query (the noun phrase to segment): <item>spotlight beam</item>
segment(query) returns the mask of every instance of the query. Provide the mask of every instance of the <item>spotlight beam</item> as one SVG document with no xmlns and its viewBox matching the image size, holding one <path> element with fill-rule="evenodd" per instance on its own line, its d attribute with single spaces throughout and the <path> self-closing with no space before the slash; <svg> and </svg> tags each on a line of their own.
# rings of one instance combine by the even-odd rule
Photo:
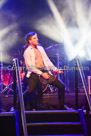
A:
<svg viewBox="0 0 91 136">
<path fill-rule="evenodd" d="M 0 0 L 0 9 L 3 7 L 7 0 Z"/>
<path fill-rule="evenodd" d="M 77 23 L 77 26 L 73 27 L 72 30 L 73 33 L 71 34 L 69 30 L 70 29 L 71 31 L 70 27 L 67 27 L 62 17 L 53 1 L 54 0 L 47 0 L 49 6 L 51 10 L 53 15 L 53 20 L 52 17 L 50 22 L 48 19 L 49 18 L 45 18 L 46 21 L 44 22 L 41 18 L 41 20 L 37 26 L 36 26 L 38 30 L 40 30 L 42 33 L 43 34 L 48 37 L 55 40 L 56 41 L 60 42 L 64 42 L 64 44 L 65 50 L 69 59 L 70 60 L 71 60 L 76 57 L 81 50 L 85 50 L 84 49 L 86 46 L 86 42 L 89 42 L 91 38 L 91 30 L 90 32 L 91 23 L 90 18 L 88 20 L 86 14 L 87 12 L 85 7 L 85 3 L 83 1 L 75 0 L 74 3 L 72 3 L 74 6 L 74 10 L 73 8 L 71 9 L 73 13 L 75 22 Z M 67 4 L 66 4 L 70 9 L 71 5 L 69 0 L 68 6 Z M 75 37 L 75 31 L 77 31 L 78 36 L 76 35 L 78 37 Z M 88 12 L 88 16 L 89 18 L 91 16 Z M 47 32 L 46 29 L 44 27 L 48 28 L 47 29 Z M 90 12 L 90 8 L 88 11 Z M 72 2 L 74 1 L 71 0 L 71 1 Z M 38 26 L 40 24 L 39 28 Z M 54 25 L 54 26 L 51 25 L 55 24 Z M 90 45 L 89 48 L 91 48 Z M 84 12 L 83 10 L 84 7 Z M 42 28 L 41 26 L 42 24 Z M 73 36 L 74 34 L 74 38 Z M 45 25 L 46 24 L 48 25 Z"/>
<path fill-rule="evenodd" d="M 56 21 L 59 27 L 60 31 L 64 32 L 63 33 L 63 37 L 65 44 L 63 44 L 67 47 L 64 47 L 67 49 L 67 53 L 70 54 L 74 53 L 73 54 L 72 56 L 75 55 L 74 48 L 70 38 L 70 36 L 67 29 L 65 24 L 60 13 L 59 12 L 54 3 L 53 0 L 47 0 L 47 1 L 54 16 L 54 18 Z M 66 40 L 65 41 L 65 39 L 66 39 Z M 69 46 L 67 46 L 67 45 L 68 45 Z M 70 58 L 69 57 L 69 59 L 70 59 Z"/>
<path fill-rule="evenodd" d="M 91 33 L 88 28 L 89 28 L 89 24 L 85 16 L 85 11 L 84 13 L 82 9 L 83 7 L 82 3 L 78 0 L 75 1 L 76 17 L 76 21 L 79 27 L 79 29 L 82 33 L 82 37 L 81 38 L 77 43 L 77 45 L 76 43 L 74 48 L 70 39 L 70 37 L 64 22 L 63 21 L 63 20 L 60 13 L 59 14 L 58 10 L 54 4 L 52 0 L 48 1 L 48 0 L 46 1 L 48 2 L 50 7 L 55 19 L 59 25 L 60 29 L 62 25 L 63 31 L 64 33 L 67 38 L 65 42 L 66 43 L 68 43 L 69 47 L 71 50 L 69 53 L 72 51 L 73 53 L 72 58 L 73 56 L 76 57 L 80 50 L 82 50 L 85 45 L 85 44 Z M 85 28 L 85 31 L 82 29 Z M 67 49 L 67 46 L 66 47 Z M 67 50 L 68 52 L 68 49 Z"/>
</svg>

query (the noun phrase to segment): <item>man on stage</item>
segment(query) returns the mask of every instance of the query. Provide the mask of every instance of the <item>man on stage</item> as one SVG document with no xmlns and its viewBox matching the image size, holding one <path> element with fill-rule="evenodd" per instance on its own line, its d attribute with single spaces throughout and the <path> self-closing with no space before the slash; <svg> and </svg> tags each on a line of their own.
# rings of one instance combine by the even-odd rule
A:
<svg viewBox="0 0 91 136">
<path fill-rule="evenodd" d="M 64 95 L 65 87 L 56 77 L 52 75 L 51 70 L 55 71 L 58 74 L 63 72 L 63 71 L 56 68 L 50 60 L 47 55 L 43 47 L 39 45 L 38 37 L 36 32 L 29 32 L 26 36 L 26 42 L 28 45 L 27 49 L 24 52 L 24 58 L 27 70 L 27 75 L 26 75 L 29 79 L 28 83 L 29 87 L 28 91 L 24 92 L 24 98 L 34 90 L 37 88 L 40 99 L 39 98 L 40 102 L 39 100 L 40 107 L 42 106 L 43 102 L 43 97 L 42 86 L 42 82 L 40 81 L 40 77 L 41 77 L 46 80 L 48 81 L 50 78 L 50 77 L 54 78 L 48 83 L 58 88 L 58 94 L 60 109 L 65 109 L 64 106 Z"/>
</svg>

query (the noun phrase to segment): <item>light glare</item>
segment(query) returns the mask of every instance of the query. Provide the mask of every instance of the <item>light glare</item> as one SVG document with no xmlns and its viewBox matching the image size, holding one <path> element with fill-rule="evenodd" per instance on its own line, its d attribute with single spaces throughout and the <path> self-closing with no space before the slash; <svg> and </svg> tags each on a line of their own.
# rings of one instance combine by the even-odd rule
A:
<svg viewBox="0 0 91 136">
<path fill-rule="evenodd" d="M 71 1 L 73 0 L 65 1 L 66 2 L 67 2 L 66 6 L 61 13 L 58 10 L 58 9 L 54 3 L 53 0 L 47 0 L 48 3 L 53 15 L 53 19 L 51 16 L 51 22 L 48 18 L 40 19 L 42 20 L 38 21 L 38 25 L 36 25 L 37 30 L 38 30 L 43 34 L 48 37 L 58 42 L 63 42 L 66 54 L 67 54 L 69 60 L 71 60 L 75 58 L 78 55 L 79 51 L 83 50 L 87 47 L 86 51 L 88 51 L 87 53 L 89 54 L 89 59 L 91 59 L 91 57 L 90 53 L 88 53 L 91 48 L 90 43 L 91 43 L 89 39 L 91 39 L 91 20 L 90 15 L 91 17 L 90 7 L 87 2 L 88 1 L 84 0 L 84 2 L 81 0 L 77 0 Z M 74 23 L 74 25 L 68 25 L 73 22 L 69 22 L 67 25 L 68 18 L 68 16 L 66 15 L 70 15 L 69 18 L 72 18 L 72 20 Z M 69 10 L 73 12 L 69 14 L 67 14 L 69 11 Z M 47 20 L 45 21 L 43 23 L 43 20 Z M 67 20 L 64 19 L 66 19 L 67 17 Z M 39 28 L 38 26 L 39 24 Z M 61 8 L 61 5 L 60 6 Z M 89 47 L 89 50 L 88 49 Z"/>
</svg>

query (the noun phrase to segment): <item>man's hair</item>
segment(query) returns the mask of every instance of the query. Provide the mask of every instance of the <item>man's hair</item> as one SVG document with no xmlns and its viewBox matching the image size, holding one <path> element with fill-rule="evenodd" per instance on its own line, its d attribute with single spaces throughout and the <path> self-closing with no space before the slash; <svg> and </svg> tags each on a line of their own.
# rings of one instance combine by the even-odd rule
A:
<svg viewBox="0 0 91 136">
<path fill-rule="evenodd" d="M 26 34 L 25 38 L 25 42 L 28 44 L 29 44 L 29 40 L 30 40 L 32 36 L 36 34 L 36 32 L 28 32 L 30 33 Z"/>
</svg>

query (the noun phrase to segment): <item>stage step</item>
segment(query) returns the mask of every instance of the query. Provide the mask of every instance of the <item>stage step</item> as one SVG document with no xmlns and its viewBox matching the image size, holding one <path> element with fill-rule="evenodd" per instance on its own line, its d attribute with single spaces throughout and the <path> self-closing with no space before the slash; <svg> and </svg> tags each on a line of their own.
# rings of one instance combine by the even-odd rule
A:
<svg viewBox="0 0 91 136">
<path fill-rule="evenodd" d="M 42 122 L 38 123 L 26 123 L 27 126 L 44 126 L 57 125 L 81 125 L 81 123 L 79 122 Z"/>
<path fill-rule="evenodd" d="M 79 115 L 77 110 L 67 110 L 63 111 L 59 110 L 60 111 L 56 110 L 50 111 L 52 110 L 48 110 L 44 111 L 25 111 L 25 112 L 27 119 L 27 123 L 31 123 L 31 125 L 27 124 L 28 132 L 28 136 L 30 135 L 43 136 L 61 136 L 83 136 L 83 132 L 82 125 L 80 123 Z M 9 135 L 16 136 L 15 119 L 15 113 L 13 112 L 2 112 L 4 113 L 0 113 L 0 135 L 2 132 L 3 136 L 8 134 Z M 22 134 L 23 136 L 23 131 Z"/>
<path fill-rule="evenodd" d="M 63 134 L 61 135 L 67 134 L 65 135 L 69 134 L 71 135 L 72 134 L 79 134 L 77 135 L 81 134 L 81 135 L 83 134 L 83 130 L 82 125 L 80 121 L 80 118 L 77 110 L 46 110 L 44 111 L 25 111 L 27 124 L 26 123 L 27 127 L 29 136 L 30 135 L 44 135 L 44 134 L 48 136 L 49 135 L 58 135 Z"/>
<path fill-rule="evenodd" d="M 43 136 L 84 136 L 84 134 L 70 134 L 62 135 L 64 134 L 60 135 L 40 135 Z M 41 136 L 39 135 L 27 135 L 30 136 Z"/>
<path fill-rule="evenodd" d="M 0 114 L 0 136 L 16 136 L 17 135 L 16 132 L 16 126 L 15 113 L 13 112 L 3 112 L 1 113 Z"/>
<path fill-rule="evenodd" d="M 40 122 L 50 122 L 48 121 L 53 122 L 64 122 L 62 121 L 70 122 L 75 121 L 73 122 L 79 121 L 80 121 L 80 120 L 79 116 L 78 111 L 74 110 L 47 110 L 43 111 L 25 111 L 26 115 L 26 118 L 27 122 L 37 122 L 35 121 Z"/>
</svg>

